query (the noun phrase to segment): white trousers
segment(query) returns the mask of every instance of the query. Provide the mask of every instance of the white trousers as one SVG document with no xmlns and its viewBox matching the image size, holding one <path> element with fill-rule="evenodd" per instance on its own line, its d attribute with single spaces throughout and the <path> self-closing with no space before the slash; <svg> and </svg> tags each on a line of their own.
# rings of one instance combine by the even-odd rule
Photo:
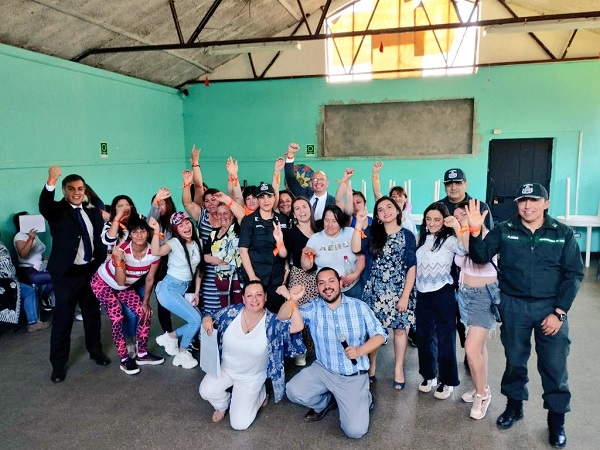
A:
<svg viewBox="0 0 600 450">
<path fill-rule="evenodd" d="M 266 397 L 265 380 L 264 376 L 260 375 L 254 379 L 245 378 L 241 379 L 233 376 L 221 367 L 220 377 L 219 378 L 206 374 L 201 383 L 199 389 L 200 396 L 205 400 L 211 403 L 215 410 L 224 411 L 229 408 L 230 423 L 232 428 L 236 430 L 245 430 L 252 424 L 260 408 Z M 232 395 L 225 390 L 233 386 Z"/>
</svg>

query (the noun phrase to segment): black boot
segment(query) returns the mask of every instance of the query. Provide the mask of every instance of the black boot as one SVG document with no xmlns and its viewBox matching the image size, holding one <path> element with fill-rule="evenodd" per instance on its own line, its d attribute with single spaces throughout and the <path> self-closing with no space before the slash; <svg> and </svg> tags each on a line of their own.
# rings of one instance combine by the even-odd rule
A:
<svg viewBox="0 0 600 450">
<path fill-rule="evenodd" d="M 549 411 L 548 414 L 549 440 L 550 445 L 555 448 L 565 448 L 567 440 L 566 435 L 564 429 L 564 423 L 565 417 L 564 413 L 556 413 Z"/>
<path fill-rule="evenodd" d="M 523 404 L 521 400 L 519 400 L 508 398 L 507 405 L 505 410 L 498 418 L 496 423 L 499 428 L 504 429 L 508 429 L 512 427 L 515 421 L 521 420 L 524 416 L 523 411 Z"/>
</svg>

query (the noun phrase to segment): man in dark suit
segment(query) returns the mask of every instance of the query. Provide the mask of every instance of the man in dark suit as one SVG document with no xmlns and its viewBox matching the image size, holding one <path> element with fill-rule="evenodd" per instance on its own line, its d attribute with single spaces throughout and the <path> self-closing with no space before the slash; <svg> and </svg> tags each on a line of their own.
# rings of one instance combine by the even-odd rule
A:
<svg viewBox="0 0 600 450">
<path fill-rule="evenodd" d="M 312 207 L 315 220 L 319 229 L 322 229 L 322 222 L 324 210 L 326 206 L 337 204 L 334 196 L 328 194 L 327 190 L 329 182 L 325 173 L 321 171 L 314 172 L 311 178 L 309 187 L 302 187 L 297 180 L 294 168 L 294 158 L 299 149 L 298 144 L 291 143 L 288 147 L 285 166 L 284 168 L 286 181 L 289 189 L 296 197 L 301 196 L 308 198 Z"/>
<path fill-rule="evenodd" d="M 100 336 L 101 321 L 99 303 L 91 290 L 90 281 L 91 277 L 106 257 L 106 247 L 102 244 L 100 236 L 104 224 L 99 210 L 84 204 L 86 185 L 82 177 L 74 174 L 66 176 L 62 182 L 63 200 L 54 201 L 56 182 L 61 175 L 59 166 L 51 166 L 49 170 L 48 180 L 39 197 L 39 210 L 48 222 L 53 241 L 48 266 L 55 292 L 55 303 L 50 348 L 50 360 L 53 368 L 51 380 L 56 383 L 62 382 L 65 378 L 70 349 L 70 337 L 77 303 L 79 303 L 83 319 L 86 348 L 93 360 L 99 365 L 106 366 L 111 362 L 103 353 Z"/>
</svg>

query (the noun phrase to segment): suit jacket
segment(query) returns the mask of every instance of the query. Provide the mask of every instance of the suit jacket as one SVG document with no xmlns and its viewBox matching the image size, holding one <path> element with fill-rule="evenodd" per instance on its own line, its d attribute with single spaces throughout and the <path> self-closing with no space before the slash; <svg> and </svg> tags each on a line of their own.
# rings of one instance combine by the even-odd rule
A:
<svg viewBox="0 0 600 450">
<path fill-rule="evenodd" d="M 314 190 L 310 186 L 306 187 L 302 187 L 296 178 L 296 174 L 294 170 L 294 163 L 286 162 L 284 170 L 285 170 L 285 177 L 289 190 L 297 197 L 301 196 L 305 197 L 310 200 L 314 194 Z M 329 194 L 327 194 L 325 206 L 326 207 L 330 205 L 335 205 L 336 203 L 335 197 Z"/>
<path fill-rule="evenodd" d="M 53 241 L 47 269 L 53 275 L 62 276 L 73 265 L 79 246 L 81 238 L 81 231 L 76 211 L 64 198 L 58 202 L 54 200 L 55 191 L 48 191 L 44 186 L 39 199 L 39 211 L 48 222 Z M 93 241 L 94 249 L 92 265 L 93 273 L 106 259 L 107 250 L 100 237 L 104 223 L 98 208 L 82 206 L 82 211 L 86 213 L 93 226 Z"/>
</svg>

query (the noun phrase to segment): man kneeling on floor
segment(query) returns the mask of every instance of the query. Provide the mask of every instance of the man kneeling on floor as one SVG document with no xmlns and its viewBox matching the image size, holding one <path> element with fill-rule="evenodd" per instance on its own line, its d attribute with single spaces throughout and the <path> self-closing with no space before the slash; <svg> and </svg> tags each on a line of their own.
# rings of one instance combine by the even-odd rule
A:
<svg viewBox="0 0 600 450">
<path fill-rule="evenodd" d="M 380 323 L 365 303 L 358 299 L 345 296 L 341 292 L 341 283 L 339 274 L 333 268 L 323 267 L 317 275 L 318 298 L 299 307 L 305 323 L 308 327 L 315 343 L 316 362 L 301 371 L 286 384 L 286 392 L 290 401 L 312 408 L 305 416 L 306 421 L 319 421 L 332 409 L 338 406 L 342 430 L 348 437 L 359 439 L 367 433 L 369 425 L 369 413 L 373 405 L 367 372 L 369 368 L 368 354 L 381 346 L 386 340 L 386 334 Z M 295 307 L 293 301 L 287 301 L 280 310 L 279 317 L 288 318 Z"/>
</svg>

